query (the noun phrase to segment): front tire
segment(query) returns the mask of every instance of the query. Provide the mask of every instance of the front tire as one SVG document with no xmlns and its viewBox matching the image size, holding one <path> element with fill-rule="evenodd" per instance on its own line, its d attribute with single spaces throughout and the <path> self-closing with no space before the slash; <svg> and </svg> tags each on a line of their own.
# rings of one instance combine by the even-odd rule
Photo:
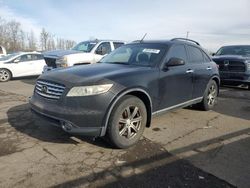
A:
<svg viewBox="0 0 250 188">
<path fill-rule="evenodd" d="M 0 82 L 5 82 L 9 81 L 12 77 L 12 75 L 10 71 L 6 69 L 0 69 Z"/>
<path fill-rule="evenodd" d="M 109 121 L 108 126 L 107 135 L 109 139 L 114 146 L 118 148 L 127 148 L 133 145 L 138 142 L 138 141 L 142 135 L 146 125 L 147 117 L 147 113 L 146 108 L 143 102 L 138 98 L 130 95 L 126 95 L 118 102 L 112 111 Z"/>
<path fill-rule="evenodd" d="M 211 80 L 208 84 L 204 94 L 203 99 L 201 103 L 199 103 L 199 107 L 200 106 L 202 110 L 207 111 L 212 109 L 215 105 L 217 101 L 218 91 L 218 87 L 217 83 L 213 80 Z"/>
</svg>

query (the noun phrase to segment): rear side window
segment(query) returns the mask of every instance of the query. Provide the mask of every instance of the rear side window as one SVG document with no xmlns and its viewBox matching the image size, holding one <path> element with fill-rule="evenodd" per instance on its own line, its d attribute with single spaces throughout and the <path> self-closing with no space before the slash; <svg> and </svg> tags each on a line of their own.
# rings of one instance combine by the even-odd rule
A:
<svg viewBox="0 0 250 188">
<path fill-rule="evenodd" d="M 43 56 L 39 54 L 32 54 L 32 60 L 39 60 L 43 59 Z"/>
<path fill-rule="evenodd" d="M 189 57 L 190 63 L 200 63 L 204 62 L 203 54 L 202 54 L 201 50 L 195 47 L 191 46 L 187 46 L 189 54 Z"/>
<path fill-rule="evenodd" d="M 124 45 L 124 43 L 118 42 L 113 42 L 114 46 L 114 49 L 116 49 L 123 45 Z"/>
<path fill-rule="evenodd" d="M 186 50 L 184 46 L 185 45 L 176 45 L 172 47 L 171 47 L 168 53 L 168 55 L 169 59 L 173 58 L 177 58 L 181 59 L 185 61 L 187 60 L 187 55 Z"/>
</svg>

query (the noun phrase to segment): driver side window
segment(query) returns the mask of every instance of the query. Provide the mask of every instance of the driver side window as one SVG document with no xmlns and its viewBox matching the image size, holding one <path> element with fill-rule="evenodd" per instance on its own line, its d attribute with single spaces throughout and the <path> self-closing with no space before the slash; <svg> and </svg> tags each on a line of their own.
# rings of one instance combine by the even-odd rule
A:
<svg viewBox="0 0 250 188">
<path fill-rule="evenodd" d="M 16 58 L 14 61 L 20 62 L 31 61 L 32 59 L 32 55 L 28 54 L 24 55 L 22 55 Z"/>
<path fill-rule="evenodd" d="M 104 42 L 100 44 L 96 50 L 95 53 L 101 55 L 105 55 L 111 52 L 111 49 L 110 42 Z"/>
<path fill-rule="evenodd" d="M 168 53 L 168 60 L 172 58 L 176 58 L 184 60 L 186 63 L 187 59 L 187 55 L 186 50 L 184 46 L 185 45 L 176 45 L 171 48 L 170 49 Z"/>
</svg>

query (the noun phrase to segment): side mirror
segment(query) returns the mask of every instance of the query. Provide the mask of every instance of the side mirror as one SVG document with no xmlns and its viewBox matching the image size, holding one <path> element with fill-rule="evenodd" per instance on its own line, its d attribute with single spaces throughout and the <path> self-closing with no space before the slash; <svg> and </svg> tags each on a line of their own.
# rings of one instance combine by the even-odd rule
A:
<svg viewBox="0 0 250 188">
<path fill-rule="evenodd" d="M 186 62 L 182 59 L 178 58 L 171 58 L 165 65 L 168 67 L 173 66 L 178 66 L 186 64 L 184 63 Z"/>
<path fill-rule="evenodd" d="M 172 58 L 167 62 L 164 64 L 163 70 L 168 70 L 169 67 L 174 66 L 180 66 L 185 64 L 185 61 L 184 60 L 179 58 L 173 58 L 175 57 Z"/>
<path fill-rule="evenodd" d="M 210 54 L 213 56 L 215 56 L 215 53 Z"/>
<path fill-rule="evenodd" d="M 12 62 L 17 63 L 21 61 L 18 59 L 16 59 Z"/>
</svg>

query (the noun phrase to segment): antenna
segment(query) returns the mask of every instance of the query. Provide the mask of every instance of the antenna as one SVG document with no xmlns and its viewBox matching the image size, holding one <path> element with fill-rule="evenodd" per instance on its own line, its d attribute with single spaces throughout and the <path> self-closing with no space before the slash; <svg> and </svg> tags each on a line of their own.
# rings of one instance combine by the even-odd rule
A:
<svg viewBox="0 0 250 188">
<path fill-rule="evenodd" d="M 140 41 L 140 43 L 143 42 L 144 38 L 146 37 L 147 33 L 145 33 L 143 37 Z"/>
</svg>

